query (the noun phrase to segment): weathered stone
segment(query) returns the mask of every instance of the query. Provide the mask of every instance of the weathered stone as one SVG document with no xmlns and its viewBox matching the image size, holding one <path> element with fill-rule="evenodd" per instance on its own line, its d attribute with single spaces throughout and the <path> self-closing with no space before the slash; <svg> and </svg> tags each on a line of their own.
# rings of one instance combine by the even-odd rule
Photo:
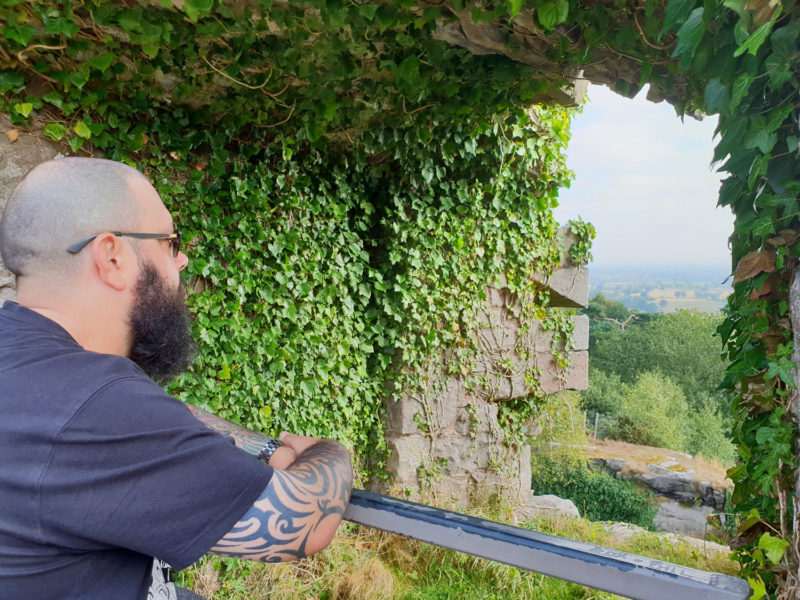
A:
<svg viewBox="0 0 800 600">
<path fill-rule="evenodd" d="M 430 456 L 430 440 L 421 435 L 413 435 L 391 438 L 387 439 L 387 446 L 391 453 L 388 462 L 388 467 L 395 476 L 395 482 L 400 485 L 415 488 L 419 487 L 418 471 Z"/>
<path fill-rule="evenodd" d="M 588 388 L 588 351 L 577 351 L 572 353 L 572 366 L 564 372 L 560 379 L 559 374 L 559 369 L 555 363 L 553 356 L 548 352 L 536 352 L 536 365 L 540 372 L 539 384 L 544 394 L 552 394 L 566 389 L 573 390 L 584 390 Z"/>
<path fill-rule="evenodd" d="M 536 273 L 533 278 L 550 290 L 550 307 L 584 308 L 588 306 L 589 298 L 589 281 L 588 270 L 582 266 L 572 266 L 570 267 L 560 267 L 548 276 L 542 273 Z"/>
<path fill-rule="evenodd" d="M 701 538 L 711 532 L 711 528 L 708 524 L 708 517 L 713 514 L 713 509 L 708 506 L 683 505 L 675 501 L 667 500 L 660 503 L 658 512 L 654 519 L 654 524 L 659 530 Z"/>
<path fill-rule="evenodd" d="M 570 318 L 573 323 L 573 333 L 571 343 L 572 350 L 588 350 L 589 346 L 589 334 L 590 324 L 588 315 L 573 315 Z M 545 330 L 538 323 L 530 326 L 531 335 L 534 337 L 534 349 L 538 352 L 546 352 L 551 350 L 553 342 L 554 332 Z"/>
<path fill-rule="evenodd" d="M 538 516 L 543 516 L 551 518 L 560 517 L 579 518 L 580 514 L 575 504 L 571 500 L 552 495 L 542 495 L 536 496 L 531 493 L 528 497 L 522 500 L 522 505 L 512 510 L 512 518 L 515 523 L 519 523 L 533 520 Z"/>
</svg>

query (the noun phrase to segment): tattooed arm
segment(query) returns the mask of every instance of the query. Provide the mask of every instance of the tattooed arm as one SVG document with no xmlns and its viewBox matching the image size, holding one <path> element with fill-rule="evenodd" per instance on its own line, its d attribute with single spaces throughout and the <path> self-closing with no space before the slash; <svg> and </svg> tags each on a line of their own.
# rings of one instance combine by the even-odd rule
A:
<svg viewBox="0 0 800 600">
<path fill-rule="evenodd" d="M 257 457 L 266 443 L 273 438 L 261 433 L 250 430 L 242 426 L 228 421 L 195 406 L 187 403 L 187 407 L 194 416 L 207 427 L 233 439 L 237 447 Z M 282 446 L 275 450 L 269 461 L 270 466 L 281 469 L 285 468 L 292 464 L 296 458 L 294 450 L 286 446 Z"/>
<path fill-rule="evenodd" d="M 269 483 L 262 494 L 234 526 L 210 551 L 214 554 L 263 562 L 279 562 L 293 560 L 313 554 L 325 548 L 331 541 L 347 507 L 353 483 L 353 474 L 349 452 L 337 442 L 287 434 L 283 434 L 282 439 L 286 445 L 297 453 L 298 457 L 292 465 L 285 470 L 275 470 Z"/>
</svg>

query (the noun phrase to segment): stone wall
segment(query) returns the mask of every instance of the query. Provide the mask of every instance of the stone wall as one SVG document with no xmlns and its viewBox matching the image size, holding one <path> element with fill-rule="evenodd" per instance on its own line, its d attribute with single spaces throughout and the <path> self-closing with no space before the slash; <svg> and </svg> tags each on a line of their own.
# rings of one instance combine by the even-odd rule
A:
<svg viewBox="0 0 800 600">
<path fill-rule="evenodd" d="M 400 491 L 415 496 L 422 491 L 455 506 L 465 506 L 473 493 L 498 494 L 509 499 L 527 501 L 531 493 L 530 448 L 525 444 L 507 447 L 497 418 L 499 403 L 540 393 L 552 394 L 565 389 L 582 390 L 588 387 L 589 321 L 587 315 L 573 316 L 572 363 L 568 369 L 558 367 L 552 353 L 553 333 L 544 329 L 541 323 L 524 321 L 518 298 L 500 281 L 497 286 L 487 287 L 487 307 L 481 312 L 477 343 L 479 351 L 471 375 L 446 373 L 447 354 L 426 373 L 427 389 L 387 401 L 387 444 L 391 452 L 389 467 Z M 565 260 L 550 277 L 535 277 L 541 284 L 549 288 L 553 307 L 579 307 L 588 305 L 588 271 Z M 566 232 L 562 230 L 566 246 L 572 242 Z"/>
<path fill-rule="evenodd" d="M 19 180 L 32 168 L 38 164 L 63 155 L 63 146 L 59 145 L 45 137 L 41 128 L 34 128 L 23 132 L 13 127 L 5 114 L 0 113 L 0 216 L 4 209 L 8 198 Z M 0 304 L 6 300 L 14 300 L 16 296 L 13 275 L 0 263 Z"/>
</svg>

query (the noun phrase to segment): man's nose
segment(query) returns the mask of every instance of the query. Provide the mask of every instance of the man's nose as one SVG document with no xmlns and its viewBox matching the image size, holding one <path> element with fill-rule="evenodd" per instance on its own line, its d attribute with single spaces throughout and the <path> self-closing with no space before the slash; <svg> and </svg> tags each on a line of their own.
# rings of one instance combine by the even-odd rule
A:
<svg viewBox="0 0 800 600">
<path fill-rule="evenodd" d="M 175 261 L 179 271 L 184 270 L 188 265 L 188 259 L 187 255 L 180 251 L 176 257 L 175 256 Z"/>
</svg>

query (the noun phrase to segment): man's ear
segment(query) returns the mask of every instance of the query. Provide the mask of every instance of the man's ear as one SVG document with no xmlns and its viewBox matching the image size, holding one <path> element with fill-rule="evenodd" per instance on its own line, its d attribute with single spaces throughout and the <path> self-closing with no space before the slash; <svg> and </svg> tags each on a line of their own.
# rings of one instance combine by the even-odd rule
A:
<svg viewBox="0 0 800 600">
<path fill-rule="evenodd" d="M 132 255 L 125 246 L 125 241 L 109 232 L 98 235 L 89 245 L 92 260 L 97 273 L 101 281 L 115 290 L 121 291 L 129 286 L 133 267 Z"/>
</svg>

